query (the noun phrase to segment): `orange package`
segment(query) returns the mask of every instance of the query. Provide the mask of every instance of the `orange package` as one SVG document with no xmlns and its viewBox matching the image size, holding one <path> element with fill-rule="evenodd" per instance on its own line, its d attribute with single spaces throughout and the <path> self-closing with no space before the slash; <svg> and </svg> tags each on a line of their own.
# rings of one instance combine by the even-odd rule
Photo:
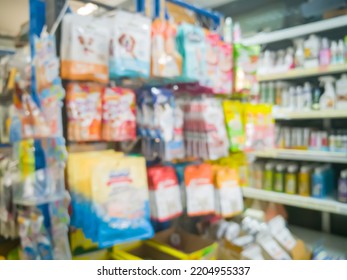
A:
<svg viewBox="0 0 347 280">
<path fill-rule="evenodd" d="M 213 180 L 213 172 L 211 164 L 201 164 L 199 165 L 193 165 L 185 167 L 184 177 L 186 189 L 187 208 L 187 212 L 188 216 L 197 216 L 211 214 L 215 213 L 215 202 Z"/>
<path fill-rule="evenodd" d="M 243 210 L 243 198 L 241 190 L 239 186 L 239 180 L 237 170 L 232 168 L 226 167 L 221 167 L 217 169 L 215 178 L 216 194 L 216 212 L 223 217 L 231 217 L 240 214 Z"/>
<path fill-rule="evenodd" d="M 72 83 L 67 86 L 66 102 L 68 121 L 68 141 L 96 141 L 101 139 L 101 98 L 103 87 L 97 84 L 89 83 Z"/>
<path fill-rule="evenodd" d="M 104 92 L 102 100 L 103 106 L 102 115 L 103 123 L 102 132 L 102 136 L 103 140 L 108 141 L 121 141 L 136 140 L 136 118 L 135 109 L 136 103 L 135 98 L 135 94 L 132 90 L 118 87 L 114 87 L 112 88 L 106 88 Z"/>
</svg>

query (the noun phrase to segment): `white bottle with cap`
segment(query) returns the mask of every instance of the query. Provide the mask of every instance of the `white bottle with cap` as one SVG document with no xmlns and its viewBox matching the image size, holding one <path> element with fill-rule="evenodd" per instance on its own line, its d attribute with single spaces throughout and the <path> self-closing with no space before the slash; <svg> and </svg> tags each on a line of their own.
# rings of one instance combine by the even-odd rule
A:
<svg viewBox="0 0 347 280">
<path fill-rule="evenodd" d="M 339 109 L 347 109 L 347 74 L 343 74 L 339 80 L 337 80 L 336 85 L 336 108 Z"/>
<path fill-rule="evenodd" d="M 324 86 L 324 92 L 320 98 L 320 108 L 323 109 L 333 109 L 335 108 L 336 100 L 336 95 L 334 85 L 335 78 L 331 76 L 324 76 L 319 78 L 320 83 Z"/>
</svg>

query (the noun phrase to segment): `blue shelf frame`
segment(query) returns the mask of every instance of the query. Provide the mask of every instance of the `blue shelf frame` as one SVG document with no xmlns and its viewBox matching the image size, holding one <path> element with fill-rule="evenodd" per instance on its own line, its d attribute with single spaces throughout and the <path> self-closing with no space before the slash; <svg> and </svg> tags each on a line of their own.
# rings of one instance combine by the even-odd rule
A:
<svg viewBox="0 0 347 280">
<path fill-rule="evenodd" d="M 165 1 L 176 5 L 177 5 L 181 7 L 192 11 L 199 15 L 205 16 L 206 17 L 212 20 L 214 24 L 214 27 L 217 28 L 222 25 L 223 16 L 221 13 L 204 9 L 188 3 L 184 1 L 180 0 L 167 0 Z M 156 18 L 160 16 L 161 6 L 161 0 L 153 0 L 154 2 L 154 17 Z M 135 0 L 136 2 L 136 11 L 140 13 L 144 12 L 145 8 L 145 0 Z"/>
</svg>

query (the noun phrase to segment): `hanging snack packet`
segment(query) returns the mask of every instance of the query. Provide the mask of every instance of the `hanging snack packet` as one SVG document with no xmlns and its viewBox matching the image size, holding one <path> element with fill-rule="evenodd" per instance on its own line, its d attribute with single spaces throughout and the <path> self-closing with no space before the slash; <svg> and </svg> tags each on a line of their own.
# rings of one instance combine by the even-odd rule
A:
<svg viewBox="0 0 347 280">
<path fill-rule="evenodd" d="M 188 216 L 198 216 L 210 214 L 214 213 L 215 209 L 213 178 L 213 173 L 211 165 L 207 164 L 201 164 L 199 165 L 193 165 L 185 167 L 184 176 L 186 190 L 187 212 Z"/>
<path fill-rule="evenodd" d="M 150 200 L 150 204 L 153 210 L 151 212 L 151 217 L 155 220 L 160 222 L 164 222 L 174 218 L 182 214 L 182 207 L 181 196 L 179 186 L 175 172 L 174 168 L 170 166 L 158 166 L 154 167 L 150 167 L 148 170 L 149 192 Z"/>
<path fill-rule="evenodd" d="M 26 93 L 22 95 L 21 101 L 22 107 L 20 111 L 20 116 L 22 128 L 21 136 L 22 134 L 22 139 L 35 138 L 41 138 L 50 136 L 50 129 L 46 120 L 42 112 L 29 94 Z"/>
<path fill-rule="evenodd" d="M 274 122 L 272 116 L 272 107 L 267 105 L 256 105 L 248 104 L 245 108 L 245 133 L 246 135 L 245 150 L 256 150 L 274 148 Z"/>
<path fill-rule="evenodd" d="M 108 83 L 108 76 L 109 50 L 110 34 L 108 29 L 109 21 L 104 18 L 96 18 L 88 16 L 81 16 L 74 14 L 68 14 L 64 16 L 62 27 L 61 54 L 61 75 L 62 79 L 88 81 L 94 81 L 102 83 Z"/>
<path fill-rule="evenodd" d="M 223 94 L 231 94 L 232 92 L 232 78 L 233 56 L 233 48 L 231 44 L 225 43 L 221 41 L 219 43 L 219 55 L 218 72 L 219 84 L 217 92 Z"/>
<path fill-rule="evenodd" d="M 86 84 L 78 83 L 72 83 L 68 85 L 67 90 L 66 103 L 68 119 L 68 139 L 71 141 L 96 141 L 101 139 L 101 96 L 103 88 L 99 85 L 90 83 Z"/>
<path fill-rule="evenodd" d="M 56 54 L 55 37 L 46 33 L 42 33 L 40 37 L 34 37 L 34 64 L 35 70 L 36 90 L 39 94 L 43 90 L 49 88 L 54 84 L 60 83 L 59 72 L 59 60 Z"/>
<path fill-rule="evenodd" d="M 92 197 L 95 209 L 98 219 L 98 239 L 99 247 L 104 248 L 112 246 L 115 244 L 150 238 L 153 234 L 153 229 L 149 221 L 150 213 L 148 197 L 148 191 L 145 159 L 140 157 L 116 157 L 112 160 L 105 160 L 97 164 L 92 172 Z"/>
<path fill-rule="evenodd" d="M 216 194 L 216 211 L 220 216 L 225 217 L 230 217 L 239 214 L 243 211 L 243 198 L 241 190 L 238 183 L 238 179 L 237 170 L 226 167 L 222 167 L 217 169 L 215 178 Z"/>
<path fill-rule="evenodd" d="M 168 22 L 164 21 L 160 19 L 157 19 L 153 22 L 152 27 L 152 75 L 156 77 L 176 77 L 181 75 L 182 71 L 182 59 L 181 55 L 177 52 L 175 39 L 176 37 L 176 27 L 172 24 Z"/>
<path fill-rule="evenodd" d="M 136 140 L 136 126 L 135 103 L 135 94 L 132 90 L 116 87 L 112 88 L 106 88 L 103 97 L 103 106 L 102 117 L 103 121 L 102 134 L 102 139 L 106 141 L 121 141 Z"/>
<path fill-rule="evenodd" d="M 111 78 L 124 77 L 149 77 L 150 73 L 150 60 L 151 38 L 151 21 L 150 19 L 139 14 L 135 14 L 118 10 L 109 16 L 112 26 L 111 42 L 110 51 L 111 50 L 109 68 L 109 74 Z"/>
<path fill-rule="evenodd" d="M 226 125 L 230 146 L 230 152 L 242 151 L 244 147 L 245 141 L 245 136 L 243 122 L 243 108 L 241 103 L 237 101 L 225 100 L 223 102 L 223 107 L 225 118 Z"/>
<path fill-rule="evenodd" d="M 220 38 L 218 34 L 216 33 L 209 32 L 206 36 L 206 51 L 207 73 L 207 77 L 206 86 L 211 88 L 216 92 L 220 91 L 219 90 L 220 79 L 219 78 L 219 59 L 220 55 L 219 53 L 220 51 L 219 46 Z"/>
<path fill-rule="evenodd" d="M 205 58 L 206 50 L 206 41 L 204 32 L 202 28 L 188 24 L 180 24 L 176 38 L 177 42 L 178 49 L 183 58 L 183 75 L 188 78 L 197 80 L 203 84 L 206 84 L 207 71 L 206 56 Z"/>
<path fill-rule="evenodd" d="M 207 141 L 208 159 L 215 160 L 222 157 L 227 156 L 229 144 L 226 130 L 225 126 L 224 115 L 221 102 L 215 98 L 206 98 L 202 100 L 202 108 L 206 108 L 200 112 L 202 120 L 202 124 L 203 130 L 206 133 Z"/>
<path fill-rule="evenodd" d="M 234 82 L 235 80 L 234 88 L 234 92 L 240 94 L 250 95 L 254 95 L 258 94 L 258 85 L 256 75 L 258 64 L 258 59 L 260 51 L 260 45 L 252 46 L 244 46 L 240 44 L 234 44 L 234 56 L 235 60 L 234 75 L 235 75 Z"/>
</svg>

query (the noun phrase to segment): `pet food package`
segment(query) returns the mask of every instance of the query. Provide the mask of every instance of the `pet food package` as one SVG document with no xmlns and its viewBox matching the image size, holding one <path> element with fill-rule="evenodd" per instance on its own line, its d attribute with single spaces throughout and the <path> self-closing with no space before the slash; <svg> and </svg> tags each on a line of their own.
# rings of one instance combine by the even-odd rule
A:
<svg viewBox="0 0 347 280">
<path fill-rule="evenodd" d="M 235 61 L 234 74 L 235 75 L 234 82 L 235 80 L 234 88 L 234 92 L 239 94 L 250 95 L 253 99 L 253 97 L 257 96 L 259 89 L 256 76 L 257 69 L 260 50 L 260 46 L 244 46 L 240 44 L 234 44 L 234 57 Z"/>
<path fill-rule="evenodd" d="M 97 84 L 89 83 L 70 83 L 67 88 L 66 103 L 68 119 L 68 137 L 69 141 L 96 141 L 101 139 L 101 120 L 102 116 L 101 111 L 102 104 L 101 99 L 103 87 Z"/>
<path fill-rule="evenodd" d="M 207 71 L 206 54 L 206 43 L 205 34 L 202 28 L 188 24 L 181 24 L 178 30 L 177 37 L 176 37 L 178 49 L 183 58 L 183 76 L 191 79 L 198 80 L 202 84 L 206 84 Z"/>
<path fill-rule="evenodd" d="M 183 208 L 182 206 L 180 190 L 176 174 L 174 168 L 170 166 L 156 166 L 148 168 L 149 195 L 150 197 L 151 215 L 152 219 L 160 222 L 164 222 L 176 217 L 182 214 Z"/>
<path fill-rule="evenodd" d="M 245 134 L 246 138 L 245 145 L 245 150 L 248 151 L 253 150 L 257 150 L 270 149 L 274 147 L 275 130 L 274 121 L 272 117 L 272 107 L 268 105 L 259 105 L 247 104 L 245 108 Z"/>
<path fill-rule="evenodd" d="M 207 138 L 208 159 L 215 160 L 222 157 L 227 156 L 229 144 L 226 130 L 225 126 L 224 115 L 221 102 L 215 98 L 207 98 L 202 101 L 203 109 L 201 113 L 203 130 L 205 131 Z"/>
<path fill-rule="evenodd" d="M 184 173 L 184 177 L 186 189 L 186 194 L 187 212 L 188 216 L 198 216 L 212 214 L 215 212 L 214 185 L 213 187 L 213 171 L 211 165 L 207 164 L 201 164 L 199 165 L 191 165 L 186 167 Z"/>
<path fill-rule="evenodd" d="M 219 85 L 217 89 L 217 93 L 226 94 L 231 94 L 232 92 L 232 82 L 233 76 L 232 78 L 233 62 L 233 46 L 230 44 L 220 41 L 219 44 L 219 51 L 218 72 L 218 77 Z"/>
<path fill-rule="evenodd" d="M 102 100 L 103 105 L 102 114 L 103 123 L 102 130 L 102 139 L 106 141 L 119 141 L 136 140 L 136 120 L 135 107 L 136 105 L 135 94 L 132 90 L 123 88 L 115 87 L 110 88 L 106 88 L 103 95 Z"/>
<path fill-rule="evenodd" d="M 75 227 L 83 229 L 84 233 L 87 237 L 96 239 L 95 227 L 91 227 L 91 224 L 96 220 L 91 218 L 95 216 L 92 206 L 92 193 L 91 189 L 92 179 L 91 181 L 92 171 L 97 163 L 104 161 L 109 158 L 114 159 L 115 156 L 123 156 L 123 154 L 114 152 L 113 150 L 106 150 L 104 151 L 83 152 L 75 153 L 69 153 L 67 164 L 67 175 L 69 190 L 72 198 L 71 202 L 72 208 L 71 225 Z"/>
<path fill-rule="evenodd" d="M 108 83 L 109 73 L 108 67 L 109 59 L 110 30 L 109 32 L 110 21 L 104 18 L 97 18 L 89 16 L 81 16 L 74 14 L 68 14 L 64 16 L 62 27 L 61 54 L 61 78 L 63 79 L 83 81 L 94 81 L 102 83 Z"/>
<path fill-rule="evenodd" d="M 182 57 L 178 52 L 176 48 L 176 32 L 177 34 L 176 26 L 169 22 L 157 19 L 153 22 L 152 27 L 152 75 L 156 77 L 176 77 L 181 75 L 182 71 Z"/>
<path fill-rule="evenodd" d="M 220 91 L 219 90 L 220 81 L 219 76 L 219 61 L 220 51 L 219 46 L 220 38 L 218 34 L 216 33 L 209 32 L 206 36 L 206 55 L 207 71 L 207 75 L 206 86 L 211 88 L 216 92 Z"/>
<path fill-rule="evenodd" d="M 111 27 L 111 38 L 109 72 L 110 78 L 125 77 L 141 77 L 145 78 L 150 76 L 151 36 L 151 21 L 150 19 L 139 14 L 135 14 L 123 11 L 116 11 L 109 16 Z"/>
<path fill-rule="evenodd" d="M 98 235 L 97 239 L 100 247 L 103 248 L 109 247 L 115 244 L 120 243 L 128 242 L 141 239 L 147 239 L 153 236 L 153 229 L 149 221 L 150 213 L 145 159 L 140 157 L 116 157 L 112 160 L 106 160 L 98 163 L 92 172 L 92 197 L 96 214 L 98 218 Z"/>
<path fill-rule="evenodd" d="M 243 198 L 241 190 L 239 186 L 239 181 L 236 168 L 234 169 L 227 167 L 219 167 L 216 172 L 215 178 L 216 196 L 216 213 L 223 217 L 230 217 L 239 214 L 243 211 Z"/>
</svg>

